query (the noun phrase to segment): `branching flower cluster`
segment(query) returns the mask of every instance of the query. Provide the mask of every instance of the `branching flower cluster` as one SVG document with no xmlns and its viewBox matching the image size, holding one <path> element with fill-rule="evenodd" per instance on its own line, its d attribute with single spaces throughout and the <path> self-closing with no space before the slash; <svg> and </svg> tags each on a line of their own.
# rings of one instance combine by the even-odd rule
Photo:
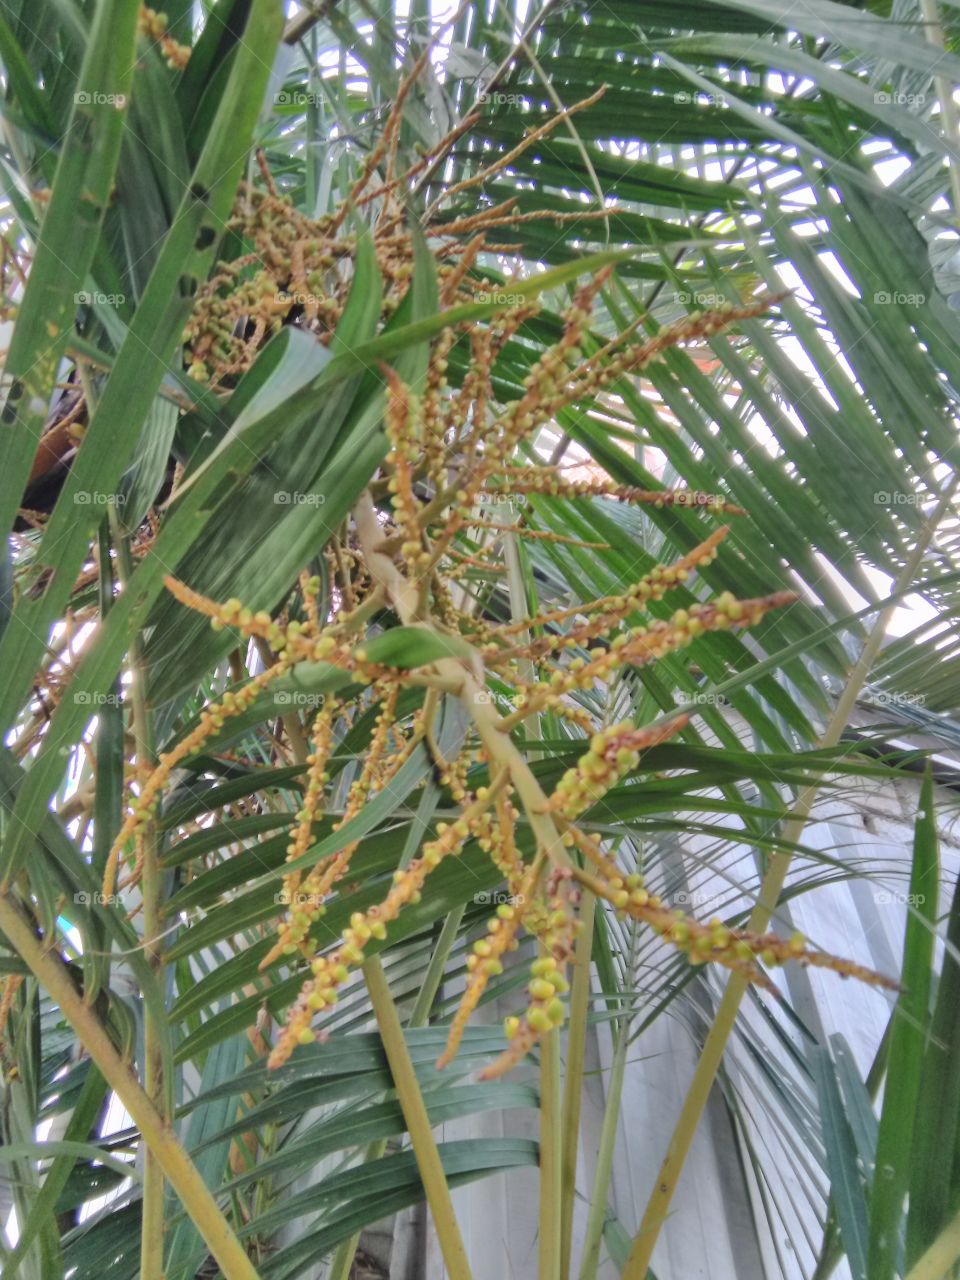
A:
<svg viewBox="0 0 960 1280">
<path fill-rule="evenodd" d="M 508 1020 L 506 1049 L 484 1074 L 500 1076 L 564 1019 L 584 892 L 648 926 L 695 964 L 712 961 L 768 985 L 767 968 L 792 960 L 882 984 L 883 978 L 791 939 L 693 919 L 665 905 L 636 874 L 626 874 L 578 821 L 614 787 L 644 771 L 644 753 L 684 729 L 687 717 L 675 714 L 647 726 L 624 722 L 599 731 L 581 695 L 603 691 L 622 671 L 647 666 L 717 631 L 755 627 L 793 596 L 695 598 L 690 580 L 716 558 L 728 526 L 709 530 L 689 553 L 627 582 L 620 593 L 504 621 L 465 582 L 465 571 L 490 579 L 507 538 L 555 536 L 530 526 L 529 506 L 509 528 L 490 518 L 494 499 L 534 496 L 537 502 L 614 499 L 637 506 L 695 509 L 706 519 L 741 514 L 720 496 L 619 485 L 601 473 L 572 477 L 537 459 L 537 433 L 571 405 L 593 404 L 675 346 L 698 343 L 771 308 L 771 297 L 693 315 L 646 337 L 635 328 L 601 342 L 590 327 L 594 303 L 609 276 L 603 269 L 580 284 L 563 313 L 558 339 L 529 364 L 514 398 L 507 398 L 497 361 L 538 309 L 525 295 L 484 323 L 453 324 L 434 340 L 418 392 L 384 366 L 386 458 L 326 551 L 333 588 L 319 605 L 319 579 L 304 577 L 297 591 L 299 612 L 250 612 L 240 600 L 212 601 L 171 578 L 166 585 L 180 601 L 269 654 L 265 670 L 206 706 L 195 727 L 141 780 L 108 862 L 106 892 L 112 891 L 122 858 L 131 858 L 176 768 L 303 664 L 337 669 L 350 678 L 307 719 L 302 803 L 290 833 L 283 884 L 285 914 L 263 968 L 283 964 L 303 969 L 303 984 L 269 1056 L 274 1067 L 318 1034 L 318 1021 L 408 906 L 419 901 L 437 867 L 476 847 L 490 860 L 508 893 L 468 957 L 465 989 L 440 1064 L 452 1059 L 468 1019 L 525 933 L 537 944 L 524 1007 Z M 250 254 L 221 267 L 197 305 L 187 336 L 194 375 L 225 387 L 249 365 L 265 338 L 297 310 L 297 320 L 326 342 L 343 310 L 356 243 L 344 208 L 317 222 L 302 217 L 278 194 L 264 166 L 264 186 L 243 191 L 234 228 L 253 245 Z M 397 868 L 379 903 L 353 914 L 333 947 L 320 940 L 327 904 L 347 882 L 358 840 L 316 859 L 317 825 L 326 812 L 341 830 L 390 782 L 421 744 L 430 754 L 454 817 L 431 828 L 415 857 Z M 418 174 L 443 155 L 453 135 L 410 170 L 396 172 L 397 113 L 350 195 L 353 210 L 375 209 L 374 238 L 388 317 L 409 287 L 414 255 L 401 198 Z M 427 221 L 444 305 L 478 298 L 493 287 L 479 264 L 493 249 L 490 231 L 514 218 L 509 202 L 464 218 Z M 546 711 L 563 717 L 582 732 L 583 753 L 550 791 L 544 789 L 526 759 L 519 733 Z M 358 699 L 377 714 L 365 756 L 340 808 L 332 812 L 331 760 Z M 378 660 L 375 639 L 399 625 L 431 637 L 440 656 L 413 664 Z M 459 752 L 446 759 L 434 735 L 442 699 L 458 699 L 469 726 Z M 668 616 L 651 616 L 649 607 L 681 591 L 684 598 Z M 460 187 L 473 189 L 505 163 L 502 156 Z M 510 709 L 502 715 L 503 688 L 510 690 Z"/>
</svg>

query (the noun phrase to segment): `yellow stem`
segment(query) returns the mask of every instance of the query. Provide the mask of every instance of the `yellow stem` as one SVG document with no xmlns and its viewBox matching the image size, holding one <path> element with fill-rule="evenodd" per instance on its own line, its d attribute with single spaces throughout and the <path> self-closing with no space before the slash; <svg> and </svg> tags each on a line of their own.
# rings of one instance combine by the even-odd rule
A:
<svg viewBox="0 0 960 1280">
<path fill-rule="evenodd" d="M 174 1134 L 122 1058 L 91 1008 L 84 1001 L 61 958 L 44 944 L 23 914 L 8 896 L 0 894 L 0 928 L 72 1026 L 82 1044 L 131 1117 L 220 1268 L 226 1280 L 258 1280 L 257 1273 L 208 1187 Z"/>
<path fill-rule="evenodd" d="M 384 1048 L 438 1238 L 446 1270 L 451 1280 L 470 1280 L 470 1267 L 457 1222 L 445 1173 L 433 1135 L 428 1114 L 404 1036 L 402 1026 L 379 958 L 374 956 L 364 962 L 363 971 Z"/>
<path fill-rule="evenodd" d="M 559 1029 L 555 1028 L 542 1036 L 540 1043 L 539 1210 L 539 1280 L 560 1280 L 561 1252 L 561 1106 Z"/>
<path fill-rule="evenodd" d="M 596 898 L 589 890 L 584 890 L 580 915 L 581 931 L 577 939 L 575 962 L 571 990 L 561 1128 L 561 1258 L 560 1273 L 563 1280 L 570 1276 L 573 1220 L 581 1107 L 584 1074 L 584 1060 L 590 996 L 590 971 Z"/>
<path fill-rule="evenodd" d="M 906 1276 L 906 1280 L 940 1280 L 952 1274 L 951 1269 L 960 1257 L 960 1213 L 958 1213 L 922 1256 L 917 1261 Z"/>
</svg>

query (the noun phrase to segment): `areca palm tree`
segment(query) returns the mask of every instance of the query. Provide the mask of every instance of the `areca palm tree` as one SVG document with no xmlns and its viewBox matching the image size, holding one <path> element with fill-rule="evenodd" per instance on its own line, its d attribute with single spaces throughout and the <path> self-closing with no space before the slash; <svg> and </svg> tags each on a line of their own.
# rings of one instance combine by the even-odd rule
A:
<svg viewBox="0 0 960 1280">
<path fill-rule="evenodd" d="M 958 146 L 954 7 L 764 1 L 439 4 L 176 2 L 163 15 L 124 0 L 5 0 L 1 13 L 4 310 L 2 712 L 3 874 L 0 889 L 4 1159 L 9 1215 L 0 1247 L 3 1276 L 349 1276 L 362 1230 L 425 1200 L 450 1276 L 482 1275 L 482 1259 L 464 1246 L 450 1190 L 495 1174 L 538 1170 L 537 1274 L 675 1278 L 654 1253 L 709 1097 L 720 1098 L 773 1232 L 795 1213 L 808 1237 L 792 1257 L 765 1255 L 769 1275 L 935 1278 L 957 1266 L 956 911 L 938 861 L 934 777 L 928 770 L 897 871 L 908 880 L 902 953 L 869 1073 L 807 1023 L 796 983 L 774 987 L 779 962 L 874 976 L 827 938 L 790 936 L 806 894 L 848 878 L 867 885 L 887 867 L 809 840 L 809 824 L 844 787 L 891 787 L 957 747 L 960 672 L 956 514 Z M 623 1082 L 657 1026 L 695 1010 L 696 1067 L 650 1197 L 624 1221 L 609 1200 Z M 592 1181 L 576 1180 L 588 1034 L 612 1036 L 604 1115 Z M 441 1124 L 518 1109 L 537 1136 L 435 1139 Z M 710 920 L 697 910 L 698 876 L 732 889 Z M 799 1190 L 773 1176 L 786 1152 L 804 1169 Z M 776 1152 L 755 1142 L 760 1115 L 777 1130 Z M 507 1011 L 507 1037 L 484 1012 Z"/>
</svg>

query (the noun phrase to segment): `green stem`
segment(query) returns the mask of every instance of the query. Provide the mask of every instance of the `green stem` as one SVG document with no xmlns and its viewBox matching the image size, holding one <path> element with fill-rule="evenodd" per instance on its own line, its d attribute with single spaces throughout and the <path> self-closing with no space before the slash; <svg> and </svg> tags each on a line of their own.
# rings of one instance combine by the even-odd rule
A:
<svg viewBox="0 0 960 1280">
<path fill-rule="evenodd" d="M 748 983 L 741 974 L 732 973 L 702 1050 L 676 1126 L 622 1276 L 622 1280 L 645 1280 L 659 1233 L 667 1217 L 676 1186 L 716 1076 Z M 832 747 L 839 741 L 886 635 L 887 627 L 897 604 L 889 604 L 881 610 L 817 747 Z M 752 931 L 763 932 L 777 906 L 791 862 L 790 854 L 779 851 L 771 858 L 747 927 Z M 911 583 L 959 481 L 957 477 L 950 482 L 897 579 L 892 595 L 897 598 Z M 799 842 L 819 789 L 816 783 L 804 788 L 782 833 L 782 842 L 787 845 Z"/>
<path fill-rule="evenodd" d="M 631 1018 L 626 1008 L 620 1022 L 611 1070 L 592 1189 L 579 1276 L 579 1280 L 595 1280 L 599 1264 L 603 1230 L 605 1223 L 625 1070 L 630 1041 Z M 633 961 L 637 932 L 635 927 L 632 936 L 627 982 L 633 970 Z"/>
<path fill-rule="evenodd" d="M 60 956 L 38 937 L 34 928 L 8 895 L 0 895 L 0 929 L 58 1006 L 90 1056 L 131 1117 L 220 1268 L 226 1280 L 258 1280 L 257 1273 L 200 1174 L 166 1122 L 117 1051 L 102 1024 L 80 994 Z"/>
<path fill-rule="evenodd" d="M 451 911 L 445 921 L 408 1023 L 409 1028 L 417 1028 L 426 1024 L 452 948 L 456 940 L 465 909 L 461 906 Z M 357 1232 L 350 1238 L 341 1242 L 335 1254 L 327 1280 L 349 1280 L 349 1273 L 359 1244 L 361 1232 Z M 379 1159 L 384 1155 L 387 1145 L 386 1139 L 380 1139 L 368 1145 L 361 1162 L 366 1164 Z"/>
<path fill-rule="evenodd" d="M 425 1025 L 444 974 L 446 964 L 457 938 L 461 922 L 465 913 L 465 905 L 461 905 L 450 912 L 446 918 L 416 1000 L 408 1024 L 412 1029 Z"/>
<path fill-rule="evenodd" d="M 570 1276 L 577 1161 L 591 977 L 590 971 L 596 898 L 589 890 L 584 890 L 580 915 L 581 931 L 577 939 L 575 962 L 571 991 L 562 1113 L 561 1140 L 561 1245 L 560 1273 L 563 1280 Z"/>
<path fill-rule="evenodd" d="M 429 1118 L 405 1039 L 400 1019 L 379 958 L 375 955 L 364 962 L 363 972 L 385 1052 L 437 1235 L 446 1269 L 451 1280 L 470 1280 L 471 1273 L 442 1163 L 435 1143 Z"/>
<path fill-rule="evenodd" d="M 350 1274 L 361 1237 L 361 1232 L 356 1233 L 340 1243 L 332 1261 L 327 1280 L 349 1280 Z M 379 1159 L 384 1155 L 387 1145 L 387 1139 L 381 1139 L 372 1143 L 367 1147 L 361 1163 L 366 1164 Z"/>
<path fill-rule="evenodd" d="M 165 1190 L 163 1172 L 155 1153 L 147 1146 L 143 1154 L 143 1180 L 141 1218 L 141 1280 L 164 1280 Z M 143 856 L 140 886 L 143 908 L 143 955 L 158 976 L 164 964 L 162 941 L 162 896 L 157 827 L 152 819 L 142 831 Z M 138 635 L 131 646 L 131 719 L 138 767 L 146 774 L 157 764 L 149 712 L 147 706 L 142 646 Z M 144 1006 L 144 1089 L 166 1124 L 172 1111 L 165 1084 L 163 1032 L 151 1007 Z M 111 507 L 110 518 L 121 584 L 127 587 L 133 568 L 128 537 Z M 87 385 L 87 396 L 93 390 Z"/>
<path fill-rule="evenodd" d="M 304 763 L 309 753 L 309 745 L 297 710 L 281 713 L 280 720 L 288 740 L 292 755 L 297 763 Z M 265 668 L 273 665 L 276 659 L 265 640 L 261 637 L 255 637 L 254 644 Z"/>
<path fill-rule="evenodd" d="M 165 1227 L 164 1204 L 164 1175 L 158 1156 L 148 1145 L 144 1153 L 141 1231 L 141 1280 L 164 1280 L 164 1237 Z M 166 1124 L 162 1062 L 162 1043 L 154 1021 L 145 1011 L 144 1038 L 144 1088 Z M 144 918 L 146 927 L 148 917 L 146 908 L 147 890 L 144 882 Z"/>
<path fill-rule="evenodd" d="M 340 1243 L 332 1261 L 327 1280 L 349 1280 L 351 1270 L 361 1236 L 360 1231 Z M 385 1152 L 387 1144 L 385 1138 L 371 1143 L 365 1151 L 362 1163 L 365 1164 L 380 1159 Z"/>
<path fill-rule="evenodd" d="M 563 1268 L 564 1219 L 563 1206 L 564 1183 L 560 1048 L 560 1029 L 554 1029 L 542 1037 L 540 1044 L 539 1202 L 539 1280 L 565 1280 L 566 1272 Z M 516 536 L 505 532 L 503 539 L 512 620 L 518 622 L 526 617 L 530 606 Z M 556 848 L 556 832 L 552 822 L 544 821 L 542 792 L 536 784 L 536 793 L 528 783 L 524 803 L 534 830 L 545 849 Z M 520 676 L 529 683 L 536 679 L 535 666 L 529 658 L 519 663 Z M 532 738 L 540 738 L 540 722 L 537 716 L 530 728 Z M 477 724 L 489 753 L 491 749 L 490 736 Z M 519 791 L 523 792 L 515 763 L 511 773 Z M 522 644 L 530 638 L 525 630 L 518 638 Z M 527 751 L 527 760 L 535 760 L 538 753 Z M 576 1149 L 575 1126 L 573 1159 L 575 1176 Z"/>
<path fill-rule="evenodd" d="M 540 1044 L 539 1208 L 539 1280 L 560 1280 L 561 1248 L 561 1105 L 559 1030 L 555 1028 L 542 1037 Z"/>
</svg>

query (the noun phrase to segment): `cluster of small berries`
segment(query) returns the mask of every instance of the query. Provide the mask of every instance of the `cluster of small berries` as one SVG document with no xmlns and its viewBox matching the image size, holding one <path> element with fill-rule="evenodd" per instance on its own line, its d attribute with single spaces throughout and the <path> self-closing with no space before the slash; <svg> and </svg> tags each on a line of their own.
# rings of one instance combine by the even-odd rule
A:
<svg viewBox="0 0 960 1280">
<path fill-rule="evenodd" d="M 192 50 L 190 46 L 181 44 L 168 34 L 168 17 L 166 13 L 156 11 L 145 5 L 141 5 L 138 20 L 138 32 L 153 43 L 157 44 L 164 59 L 173 70 L 182 71 L 189 61 Z"/>
<path fill-rule="evenodd" d="M 599 800 L 624 776 L 637 770 L 643 751 L 667 739 L 686 725 L 689 717 L 682 715 L 662 724 L 639 729 L 629 722 L 614 725 L 593 735 L 588 750 L 582 754 L 576 765 L 564 774 L 551 797 L 551 805 L 570 821 Z"/>
</svg>

